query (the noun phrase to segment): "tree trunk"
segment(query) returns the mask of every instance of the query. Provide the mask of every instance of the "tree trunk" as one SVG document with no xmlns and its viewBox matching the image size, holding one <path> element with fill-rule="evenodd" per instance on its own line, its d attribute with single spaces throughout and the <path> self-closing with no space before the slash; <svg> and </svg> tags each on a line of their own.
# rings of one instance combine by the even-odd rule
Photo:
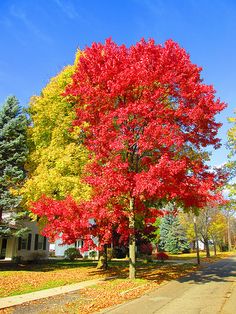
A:
<svg viewBox="0 0 236 314">
<path fill-rule="evenodd" d="M 104 247 L 104 269 L 107 270 L 108 268 L 108 264 L 107 249 L 107 244 L 105 244 Z"/>
<path fill-rule="evenodd" d="M 107 270 L 108 268 L 107 253 L 107 245 L 104 245 L 103 252 L 99 259 L 97 266 L 98 270 L 99 269 Z"/>
<path fill-rule="evenodd" d="M 228 251 L 231 251 L 232 250 L 231 235 L 230 220 L 230 216 L 228 213 L 227 222 L 227 230 L 228 244 Z"/>
<path fill-rule="evenodd" d="M 216 242 L 214 241 L 213 240 L 214 252 L 215 257 L 217 255 L 216 248 Z"/>
<path fill-rule="evenodd" d="M 197 264 L 200 265 L 200 259 L 199 248 L 199 244 L 198 240 L 199 242 L 198 235 L 196 221 L 196 217 L 194 217 L 194 227 L 195 237 L 194 246 L 196 245 L 197 260 Z"/>
<path fill-rule="evenodd" d="M 209 243 L 208 239 L 204 239 L 204 244 L 206 252 L 206 257 L 210 257 L 210 254 Z"/>
<path fill-rule="evenodd" d="M 131 198 L 130 201 L 130 212 L 129 223 L 129 227 L 131 231 L 129 238 L 129 278 L 131 279 L 135 279 L 135 261 L 136 263 L 135 256 L 135 251 L 136 247 L 135 243 L 134 222 L 135 224 L 134 209 L 134 198 Z"/>
</svg>

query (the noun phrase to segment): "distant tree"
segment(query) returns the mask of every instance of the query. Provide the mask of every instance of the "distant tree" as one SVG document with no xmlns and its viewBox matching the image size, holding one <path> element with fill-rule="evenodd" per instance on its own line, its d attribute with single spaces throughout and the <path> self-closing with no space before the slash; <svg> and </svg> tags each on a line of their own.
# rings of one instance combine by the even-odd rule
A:
<svg viewBox="0 0 236 314">
<path fill-rule="evenodd" d="M 232 245 L 234 248 L 235 250 L 236 248 L 236 217 L 234 217 L 236 216 L 232 217 L 231 226 L 232 224 L 232 230 L 231 228 L 232 232 L 232 239 L 233 237 L 232 241 Z"/>
<path fill-rule="evenodd" d="M 194 213 L 181 213 L 180 218 L 181 224 L 186 232 L 188 240 L 194 244 L 193 248 L 195 248 L 194 216 L 196 220 L 197 233 L 199 240 L 203 243 L 206 251 L 206 256 L 209 257 L 210 255 L 210 248 L 209 243 L 213 244 L 214 250 L 214 254 L 216 255 L 217 246 L 221 250 L 223 250 L 227 244 L 227 214 L 226 205 L 223 206 L 215 204 L 214 206 L 208 206 L 204 208 L 195 215 Z"/>
<path fill-rule="evenodd" d="M 229 178 L 231 179 L 235 177 L 236 171 L 236 162 L 235 158 L 236 154 L 236 118 L 235 116 L 228 119 L 228 121 L 234 125 L 229 129 L 227 134 L 228 140 L 227 144 L 229 151 L 228 157 L 228 161 L 226 165 L 225 166 L 228 171 L 229 175 L 230 174 Z M 230 181 L 227 187 L 231 196 L 236 196 L 236 183 L 234 183 L 231 181 Z"/>
<path fill-rule="evenodd" d="M 227 232 L 227 221 L 226 217 L 223 212 L 221 207 L 216 204 L 210 204 L 201 210 L 196 218 L 197 230 L 199 237 L 199 239 L 203 242 L 207 257 L 210 257 L 210 242 L 213 244 L 216 255 L 216 246 L 219 245 L 222 249 L 222 245 L 225 241 L 225 236 Z"/>
<path fill-rule="evenodd" d="M 183 227 L 180 223 L 177 213 L 171 211 L 165 215 L 161 220 L 160 229 L 160 241 L 159 246 L 161 250 L 169 252 L 175 254 L 182 252 L 188 251 L 190 248 L 185 231 Z"/>
<path fill-rule="evenodd" d="M 21 199 L 17 192 L 21 186 L 26 176 L 26 172 L 24 166 L 28 154 L 27 139 L 27 127 L 28 123 L 26 115 L 23 112 L 16 97 L 12 96 L 7 98 L 0 111 L 0 222 L 4 223 L 2 220 L 2 212 L 15 212 L 20 203 Z"/>
<path fill-rule="evenodd" d="M 212 210 L 211 221 L 209 227 L 209 231 L 210 239 L 212 240 L 214 248 L 214 255 L 216 255 L 217 251 L 217 247 L 218 245 L 221 249 L 224 243 L 225 235 L 227 232 L 227 219 L 224 215 L 219 209 L 215 208 L 216 209 Z"/>
<path fill-rule="evenodd" d="M 228 251 L 231 251 L 232 249 L 232 238 L 233 240 L 236 234 L 233 231 L 232 225 L 236 214 L 236 203 L 234 191 L 233 193 L 231 192 L 235 189 L 232 189 L 229 195 L 229 199 L 228 200 L 221 208 L 221 210 L 226 220 L 227 228 L 227 243 Z M 233 184 L 228 184 L 227 187 L 228 189 L 230 185 L 231 187 L 231 189 Z"/>
<path fill-rule="evenodd" d="M 224 166 L 228 172 L 229 174 L 229 179 L 226 188 L 228 195 L 229 200 L 227 204 L 222 208 L 225 216 L 227 220 L 227 234 L 228 250 L 230 251 L 232 248 L 232 238 L 234 242 L 236 235 L 234 232 L 233 234 L 232 224 L 235 218 L 236 214 L 236 184 L 234 178 L 235 180 L 236 170 L 236 158 L 235 160 L 236 152 L 236 119 L 235 115 L 236 111 L 235 110 L 234 115 L 234 116 L 229 118 L 228 121 L 233 124 L 231 128 L 229 129 L 227 134 L 228 138 L 228 146 L 229 152 L 228 157 L 228 161 Z"/>
</svg>

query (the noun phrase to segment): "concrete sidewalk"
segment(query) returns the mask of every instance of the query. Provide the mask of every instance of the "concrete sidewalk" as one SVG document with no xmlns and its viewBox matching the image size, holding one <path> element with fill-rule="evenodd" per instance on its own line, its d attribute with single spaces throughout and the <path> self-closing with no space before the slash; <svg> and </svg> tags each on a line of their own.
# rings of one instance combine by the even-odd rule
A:
<svg viewBox="0 0 236 314">
<path fill-rule="evenodd" d="M 25 294 L 7 297 L 1 298 L 0 301 L 0 309 L 1 309 L 18 305 L 32 301 L 38 300 L 54 296 L 79 290 L 106 280 L 112 279 L 111 276 L 110 278 L 106 278 L 90 280 L 74 284 L 62 286 L 54 288 L 42 290 Z"/>
</svg>

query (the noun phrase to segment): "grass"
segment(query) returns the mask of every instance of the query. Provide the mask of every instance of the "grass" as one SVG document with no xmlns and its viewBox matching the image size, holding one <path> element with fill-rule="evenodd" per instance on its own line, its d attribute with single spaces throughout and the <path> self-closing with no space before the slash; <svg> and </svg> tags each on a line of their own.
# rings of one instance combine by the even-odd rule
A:
<svg viewBox="0 0 236 314">
<path fill-rule="evenodd" d="M 196 259 L 197 257 L 196 252 L 191 252 L 191 253 L 173 254 L 168 253 L 170 261 L 171 260 L 185 260 Z M 210 254 L 211 255 L 210 259 L 214 260 L 219 258 L 231 256 L 236 254 L 236 251 L 226 252 L 217 252 L 217 254 L 218 255 L 214 256 L 214 251 L 211 251 Z M 199 254 L 202 261 L 210 260 L 208 259 L 210 258 L 206 258 L 206 252 L 202 251 L 200 251 Z"/>
<path fill-rule="evenodd" d="M 33 283 L 32 285 L 25 284 L 20 287 L 19 287 L 14 291 L 11 292 L 10 295 L 11 296 L 23 294 L 37 291 L 41 290 L 48 289 L 65 285 L 66 283 L 66 281 L 64 280 L 56 280 L 54 281 L 47 281 L 44 283 L 42 283 L 37 286 L 36 287 Z"/>
<path fill-rule="evenodd" d="M 116 271 L 112 269 L 107 272 L 104 272 L 96 269 L 96 263 L 92 262 L 77 261 L 73 262 L 63 261 L 51 261 L 51 262 L 39 264 L 31 264 L 25 265 L 21 264 L 17 266 L 11 265 L 1 265 L 0 272 L 0 297 L 2 297 L 20 294 L 56 287 L 92 279 L 104 277 L 114 274 Z"/>
</svg>

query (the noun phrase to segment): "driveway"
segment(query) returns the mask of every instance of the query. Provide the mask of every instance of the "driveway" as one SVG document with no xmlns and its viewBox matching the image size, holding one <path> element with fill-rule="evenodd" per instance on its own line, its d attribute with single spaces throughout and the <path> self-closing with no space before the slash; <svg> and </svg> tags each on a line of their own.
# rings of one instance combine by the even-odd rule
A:
<svg viewBox="0 0 236 314">
<path fill-rule="evenodd" d="M 175 281 L 172 281 L 164 285 L 148 294 L 143 296 L 140 298 L 104 311 L 101 313 L 118 314 L 151 314 L 155 313 L 162 314 L 215 314 L 219 313 L 224 314 L 236 314 L 236 257 L 233 257 L 224 259 L 212 264 L 200 271 L 188 276 Z"/>
</svg>

